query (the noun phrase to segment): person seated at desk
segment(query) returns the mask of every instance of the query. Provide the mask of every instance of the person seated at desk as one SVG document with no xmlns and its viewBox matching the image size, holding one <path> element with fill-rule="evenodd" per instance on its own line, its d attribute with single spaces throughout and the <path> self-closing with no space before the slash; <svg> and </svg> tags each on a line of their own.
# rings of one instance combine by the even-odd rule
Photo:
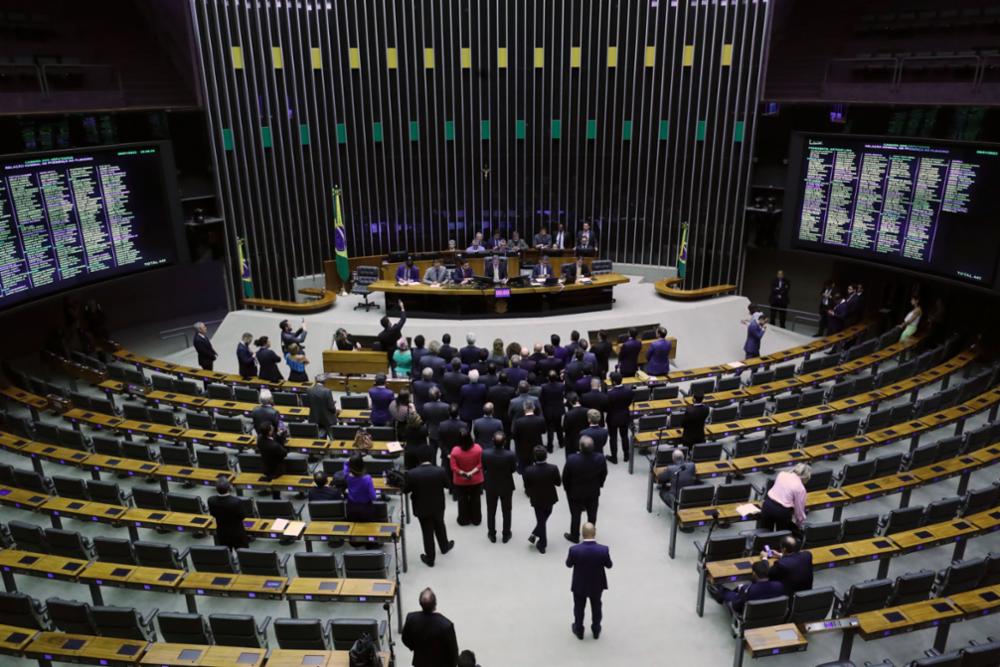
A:
<svg viewBox="0 0 1000 667">
<path fill-rule="evenodd" d="M 768 577 L 772 581 L 783 583 L 787 595 L 792 596 L 797 592 L 811 590 L 813 586 L 813 559 L 811 551 L 800 551 L 800 541 L 788 534 L 780 542 L 780 557 L 770 568 Z M 766 558 L 774 553 L 765 551 L 761 553 L 761 558 Z"/>
<path fill-rule="evenodd" d="M 590 267 L 585 264 L 582 257 L 577 256 L 575 262 L 571 264 L 567 264 L 562 267 L 563 276 L 566 283 L 572 283 L 579 282 L 582 278 L 590 279 L 591 275 Z"/>
<path fill-rule="evenodd" d="M 461 285 L 466 285 L 470 283 L 473 277 L 473 271 L 468 260 L 463 258 L 462 264 L 452 272 L 452 282 Z"/>
<path fill-rule="evenodd" d="M 735 614 L 741 614 L 745 605 L 749 601 L 766 599 L 785 595 L 785 589 L 781 582 L 770 580 L 768 576 L 770 568 L 770 563 L 766 559 L 755 561 L 752 566 L 752 581 L 733 590 L 713 584 L 709 584 L 708 591 L 712 598 L 721 604 L 728 605 Z"/>
<path fill-rule="evenodd" d="M 471 244 L 467 247 L 466 252 L 473 253 L 484 253 L 487 249 L 484 244 L 482 233 L 478 232 L 477 231 Z"/>
<path fill-rule="evenodd" d="M 508 240 L 507 245 L 508 250 L 520 252 L 519 251 L 528 249 L 527 243 L 521 238 L 519 233 L 516 229 L 511 232 L 511 238 Z"/>
<path fill-rule="evenodd" d="M 575 246 L 577 250 L 592 250 L 596 248 L 596 243 L 589 223 L 584 222 L 581 230 L 577 234 Z"/>
<path fill-rule="evenodd" d="M 543 282 L 549 277 L 553 275 L 553 270 L 547 255 L 542 255 L 538 264 L 532 269 L 532 280 L 536 281 Z"/>
<path fill-rule="evenodd" d="M 423 279 L 424 284 L 435 286 L 435 287 L 448 282 L 449 278 L 447 269 L 444 266 L 441 258 L 435 258 L 429 268 L 425 271 Z"/>
<path fill-rule="evenodd" d="M 552 242 L 552 238 L 545 227 L 543 227 L 533 236 L 533 247 L 541 249 L 548 248 Z"/>
<path fill-rule="evenodd" d="M 494 254 L 485 268 L 486 275 L 492 279 L 494 283 L 505 284 L 508 279 L 507 266 L 506 261 L 502 261 L 500 256 Z"/>
<path fill-rule="evenodd" d="M 449 239 L 448 242 L 447 249 L 449 252 L 453 252 L 457 250 L 457 244 L 455 240 L 453 239 Z"/>
<path fill-rule="evenodd" d="M 374 503 L 377 497 L 371 475 L 365 473 L 365 465 L 363 457 L 360 453 L 355 453 L 348 461 L 344 462 L 344 470 L 347 487 L 347 499 L 345 513 L 347 521 L 356 522 L 372 522 L 375 518 L 375 510 Z"/>
<path fill-rule="evenodd" d="M 502 246 L 506 247 L 506 242 L 502 235 L 501 231 L 497 230 L 493 234 L 492 238 L 485 244 L 488 249 L 496 249 Z"/>
<path fill-rule="evenodd" d="M 414 262 L 412 257 L 408 257 L 404 263 L 397 268 L 395 276 L 396 283 L 400 285 L 409 285 L 420 283 L 419 269 L 414 266 Z"/>
<path fill-rule="evenodd" d="M 343 495 L 340 489 L 334 486 L 330 486 L 328 476 L 324 471 L 320 470 L 313 474 L 314 487 L 309 489 L 307 493 L 307 497 L 308 501 L 328 501 L 343 500 Z"/>
</svg>

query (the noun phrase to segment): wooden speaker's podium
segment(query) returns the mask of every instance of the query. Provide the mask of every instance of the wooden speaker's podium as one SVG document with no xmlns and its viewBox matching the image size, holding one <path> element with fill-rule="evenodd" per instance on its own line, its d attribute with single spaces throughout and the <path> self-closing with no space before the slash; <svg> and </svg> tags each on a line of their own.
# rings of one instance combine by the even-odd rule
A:
<svg viewBox="0 0 1000 667">
<path fill-rule="evenodd" d="M 380 373 L 385 373 L 388 365 L 385 352 L 379 351 L 349 350 L 344 351 L 338 350 L 323 350 L 323 370 L 327 373 L 349 376 L 360 375 L 374 375 Z"/>
</svg>

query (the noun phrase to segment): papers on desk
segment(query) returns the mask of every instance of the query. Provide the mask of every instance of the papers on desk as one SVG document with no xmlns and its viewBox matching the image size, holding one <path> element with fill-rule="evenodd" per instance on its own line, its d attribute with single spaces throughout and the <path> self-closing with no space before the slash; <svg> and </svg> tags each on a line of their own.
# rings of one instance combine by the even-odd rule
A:
<svg viewBox="0 0 1000 667">
<path fill-rule="evenodd" d="M 725 364 L 726 367 L 731 369 L 735 369 L 740 368 L 745 366 L 745 364 L 739 361 L 733 361 L 735 362 L 730 362 Z"/>
<path fill-rule="evenodd" d="M 275 519 L 271 527 L 271 530 L 276 531 L 282 531 L 289 525 L 289 521 L 285 519 Z"/>
<path fill-rule="evenodd" d="M 581 277 L 576 281 L 582 284 L 590 284 L 593 282 L 591 278 L 587 277 Z"/>
<path fill-rule="evenodd" d="M 797 630 L 788 629 L 781 629 L 776 631 L 777 638 L 783 641 L 796 641 L 799 637 Z"/>
<path fill-rule="evenodd" d="M 397 453 L 403 451 L 403 443 L 396 441 L 391 441 L 387 443 L 387 451 L 390 453 Z"/>
<path fill-rule="evenodd" d="M 737 513 L 742 517 L 746 517 L 754 515 L 760 513 L 761 509 L 755 505 L 751 503 L 744 503 L 746 504 L 739 505 L 736 509 Z"/>
</svg>

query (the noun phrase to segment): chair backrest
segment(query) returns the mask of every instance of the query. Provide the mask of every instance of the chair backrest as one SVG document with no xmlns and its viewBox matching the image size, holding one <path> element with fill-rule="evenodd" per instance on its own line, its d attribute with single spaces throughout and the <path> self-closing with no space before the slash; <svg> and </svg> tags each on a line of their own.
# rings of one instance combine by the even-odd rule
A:
<svg viewBox="0 0 1000 667">
<path fill-rule="evenodd" d="M 297 393 L 293 392 L 274 391 L 272 394 L 274 400 L 274 404 L 283 406 L 296 407 L 300 405 L 298 395 Z"/>
<path fill-rule="evenodd" d="M 292 502 L 288 500 L 257 500 L 257 506 L 258 512 L 260 517 L 273 519 L 278 518 L 290 520 L 296 520 L 298 516 L 296 509 Z"/>
<path fill-rule="evenodd" d="M 245 433 L 245 424 L 242 418 L 238 417 L 225 416 L 218 413 L 215 417 L 216 428 L 221 431 L 233 433 Z"/>
<path fill-rule="evenodd" d="M 241 402 L 256 403 L 259 401 L 259 390 L 255 388 L 236 386 L 233 391 L 236 400 Z"/>
<path fill-rule="evenodd" d="M 77 532 L 52 528 L 45 528 L 45 537 L 49 547 L 49 553 L 62 557 L 89 560 L 93 557 L 93 549 L 89 540 Z"/>
<path fill-rule="evenodd" d="M 45 603 L 50 618 L 54 626 L 60 630 L 68 633 L 94 635 L 100 634 L 97 629 L 92 618 L 90 604 L 58 598 L 48 598 Z"/>
<path fill-rule="evenodd" d="M 777 452 L 786 451 L 796 448 L 797 433 L 792 429 L 787 431 L 775 431 L 769 434 L 767 438 L 767 452 Z"/>
<path fill-rule="evenodd" d="M 903 458 L 903 452 L 901 452 L 881 456 L 874 459 L 875 465 L 875 469 L 873 473 L 873 478 L 877 478 L 894 474 L 899 472 Z"/>
<path fill-rule="evenodd" d="M 174 390 L 174 378 L 172 377 L 155 373 L 150 374 L 150 380 L 153 388 L 160 391 L 173 392 Z"/>
<path fill-rule="evenodd" d="M 710 408 L 711 424 L 720 423 L 736 419 L 739 414 L 739 406 L 735 404 L 726 406 Z"/>
<path fill-rule="evenodd" d="M 89 500 L 87 489 L 86 481 L 79 478 L 73 478 L 54 475 L 51 478 L 57 494 L 61 497 L 82 500 Z"/>
<path fill-rule="evenodd" d="M 45 616 L 40 603 L 29 595 L 19 592 L 0 592 L 0 624 L 4 625 L 41 630 L 51 630 L 51 623 Z"/>
<path fill-rule="evenodd" d="M 380 645 L 381 635 L 378 621 L 371 619 L 333 619 L 330 624 L 331 637 L 334 650 L 350 650 L 356 640 L 363 634 L 367 634 L 375 641 L 376 645 Z"/>
<path fill-rule="evenodd" d="M 805 408 L 821 405 L 825 399 L 826 391 L 823 387 L 802 391 L 799 408 Z"/>
<path fill-rule="evenodd" d="M 228 547 L 220 546 L 195 546 L 190 548 L 189 555 L 193 568 L 199 572 L 229 573 L 234 574 L 239 572 L 238 568 L 231 555 Z"/>
<path fill-rule="evenodd" d="M 963 498 L 959 497 L 949 497 L 933 501 L 927 504 L 923 523 L 928 524 L 938 523 L 952 519 L 956 516 L 963 503 Z"/>
<path fill-rule="evenodd" d="M 124 504 L 124 496 L 117 482 L 90 480 L 87 485 L 88 493 L 92 501 L 109 504 L 120 505 Z"/>
<path fill-rule="evenodd" d="M 869 480 L 875 472 L 875 459 L 870 459 L 864 461 L 848 463 L 844 466 L 840 483 L 841 486 L 846 486 Z"/>
<path fill-rule="evenodd" d="M 806 428 L 805 435 L 803 441 L 805 445 L 810 445 L 820 443 L 832 439 L 833 435 L 833 423 L 825 423 L 827 424 L 811 425 Z"/>
<path fill-rule="evenodd" d="M 162 461 L 167 464 L 186 466 L 192 466 L 195 464 L 193 455 L 190 449 L 183 445 L 168 445 L 164 444 L 159 446 L 159 451 Z"/>
<path fill-rule="evenodd" d="M 981 586 L 992 586 L 1000 584 L 1000 552 L 992 552 L 987 555 L 987 566 L 982 578 Z"/>
<path fill-rule="evenodd" d="M 815 356 L 803 361 L 799 366 L 797 372 L 799 374 L 807 374 L 823 369 L 825 362 L 825 357 L 819 356 Z"/>
<path fill-rule="evenodd" d="M 275 636 L 280 648 L 295 650 L 329 650 L 330 643 L 328 631 L 329 626 L 325 627 L 319 619 L 279 619 L 275 619 L 274 626 Z"/>
<path fill-rule="evenodd" d="M 814 523 L 810 521 L 805 524 L 803 531 L 803 548 L 815 548 L 827 546 L 837 543 L 839 540 L 842 527 L 841 522 L 836 521 L 818 522 Z"/>
<path fill-rule="evenodd" d="M 199 395 L 201 391 L 198 383 L 193 380 L 184 378 L 174 379 L 173 387 L 173 391 L 181 394 L 190 395 Z"/>
<path fill-rule="evenodd" d="M 215 429 L 213 417 L 209 414 L 190 412 L 184 412 L 184 419 L 188 427 L 193 429 L 208 430 L 210 431 Z"/>
<path fill-rule="evenodd" d="M 13 473 L 13 477 L 14 485 L 23 489 L 27 489 L 42 494 L 49 494 L 50 486 L 49 480 L 33 470 L 27 470 L 19 468 L 14 468 Z"/>
<path fill-rule="evenodd" d="M 309 515 L 311 521 L 343 521 L 346 517 L 346 506 L 344 501 L 311 501 L 307 503 Z"/>
<path fill-rule="evenodd" d="M 338 578 L 340 575 L 335 555 L 332 553 L 318 553 L 296 552 L 294 556 L 296 575 L 300 577 L 325 578 Z"/>
<path fill-rule="evenodd" d="M 788 622 L 799 624 L 824 620 L 830 612 L 835 598 L 835 590 L 831 587 L 823 587 L 810 590 L 796 592 L 792 597 L 790 607 Z"/>
<path fill-rule="evenodd" d="M 886 536 L 914 529 L 920 526 L 922 522 L 925 510 L 924 506 L 913 506 L 905 508 L 897 508 L 892 510 L 887 514 L 888 518 L 881 533 Z"/>
<path fill-rule="evenodd" d="M 892 594 L 887 602 L 888 606 L 896 606 L 928 599 L 935 580 L 935 572 L 931 570 L 923 570 L 916 572 L 906 573 L 897 577 L 894 583 Z"/>
<path fill-rule="evenodd" d="M 763 451 L 766 441 L 766 437 L 741 437 L 736 440 L 731 454 L 735 458 L 760 455 Z"/>
<path fill-rule="evenodd" d="M 939 584 L 935 592 L 936 596 L 943 597 L 965 592 L 978 587 L 987 568 L 987 559 L 983 557 L 964 560 L 954 563 L 944 570 L 939 576 Z"/>
<path fill-rule="evenodd" d="M 260 455 L 255 453 L 240 452 L 237 456 L 238 467 L 241 472 L 247 472 L 260 473 L 262 470 L 262 459 Z"/>
<path fill-rule="evenodd" d="M 308 458 L 306 455 L 298 454 L 289 454 L 284 461 L 285 467 L 285 474 L 294 475 L 301 475 L 306 476 L 310 474 Z"/>
<path fill-rule="evenodd" d="M 730 503 L 745 502 L 749 500 L 753 488 L 750 482 L 738 482 L 718 485 L 716 489 L 714 504 L 720 505 Z"/>
<path fill-rule="evenodd" d="M 878 514 L 863 515 L 850 517 L 844 520 L 840 542 L 846 542 L 874 538 L 878 528 L 879 518 Z"/>
<path fill-rule="evenodd" d="M 57 432 L 57 443 L 62 446 L 80 451 L 88 451 L 88 442 L 86 436 L 80 431 L 75 430 L 71 428 L 59 428 Z"/>
<path fill-rule="evenodd" d="M 770 546 L 774 551 L 778 551 L 782 540 L 787 536 L 791 534 L 790 531 L 784 530 L 779 531 L 761 531 L 757 532 L 752 536 L 751 545 L 748 551 L 749 554 L 758 554 L 764 550 L 765 545 Z"/>
<path fill-rule="evenodd" d="M 884 608 L 887 604 L 889 598 L 893 591 L 893 580 L 886 578 L 871 580 L 852 585 L 847 592 L 839 612 L 840 616 L 845 617 L 865 612 Z"/>
<path fill-rule="evenodd" d="M 964 498 L 960 514 L 963 516 L 969 516 L 995 507 L 1000 501 L 1000 487 L 994 484 L 986 487 L 969 491 Z"/>
<path fill-rule="evenodd" d="M 1000 641 L 994 640 L 989 642 L 972 646 L 965 647 L 962 651 L 963 655 L 962 667 L 994 667 L 1000 664 Z"/>
<path fill-rule="evenodd" d="M 937 441 L 937 450 L 936 461 L 942 461 L 957 456 L 962 449 L 964 444 L 964 440 L 963 436 L 951 436 Z"/>
<path fill-rule="evenodd" d="M 678 496 L 677 509 L 696 507 L 711 505 L 714 497 L 715 489 L 714 485 L 708 484 L 696 484 L 681 488 Z"/>
<path fill-rule="evenodd" d="M 210 627 L 216 644 L 226 646 L 236 646 L 254 648 L 267 648 L 268 644 L 266 637 L 260 630 L 256 624 L 253 616 L 249 615 L 221 614 L 213 614 L 208 617 Z"/>
<path fill-rule="evenodd" d="M 234 396 L 233 387 L 224 384 L 214 383 L 207 384 L 206 390 L 209 398 L 221 400 L 233 400 Z"/>
<path fill-rule="evenodd" d="M 343 554 L 343 561 L 345 577 L 352 578 L 383 579 L 387 577 L 387 562 L 385 554 L 382 550 L 365 550 L 363 551 L 349 551 Z"/>
<path fill-rule="evenodd" d="M 275 551 L 259 550 L 244 548 L 236 549 L 237 559 L 241 573 L 249 575 L 262 576 L 284 576 L 284 570 L 279 559 L 278 555 Z"/>
<path fill-rule="evenodd" d="M 165 642 L 200 645 L 209 645 L 214 643 L 211 630 L 205 618 L 199 614 L 168 612 L 161 612 L 157 616 L 160 634 Z"/>
<path fill-rule="evenodd" d="M 369 409 L 369 397 L 366 395 L 358 395 L 356 396 L 343 396 L 340 400 L 342 409 L 347 410 L 365 410 Z"/>
<path fill-rule="evenodd" d="M 783 623 L 788 613 L 789 601 L 788 596 L 780 596 L 772 598 L 747 601 L 744 606 L 741 625 L 744 630 L 775 625 Z"/>
<path fill-rule="evenodd" d="M 703 462 L 718 461 L 721 457 L 723 449 L 721 442 L 710 442 L 708 443 L 702 443 L 694 445 L 691 450 L 691 461 L 695 463 Z"/>
<path fill-rule="evenodd" d="M 180 512 L 192 514 L 208 514 L 208 509 L 202 496 L 172 492 L 167 495 L 167 503 L 171 512 Z"/>
<path fill-rule="evenodd" d="M 127 419 L 145 422 L 150 421 L 146 406 L 127 403 L 123 405 L 123 416 Z"/>
<path fill-rule="evenodd" d="M 729 536 L 727 535 L 712 535 L 705 544 L 705 549 L 703 553 L 702 560 L 708 562 L 733 559 L 744 555 L 746 551 L 746 537 L 742 535 Z"/>
<path fill-rule="evenodd" d="M 169 544 L 150 542 L 140 540 L 133 543 L 136 558 L 140 566 L 162 568 L 160 569 L 187 570 L 186 565 L 178 553 L 175 547 Z"/>
<path fill-rule="evenodd" d="M 813 470 L 812 474 L 809 480 L 805 485 L 807 492 L 829 489 L 833 476 L 833 470 L 829 468 L 822 470 Z"/>
<path fill-rule="evenodd" d="M 145 624 L 136 608 L 111 606 L 93 606 L 91 610 L 91 614 L 98 631 L 102 636 L 149 641 L 156 641 L 156 634 L 152 624 Z"/>
<path fill-rule="evenodd" d="M 233 462 L 228 452 L 221 450 L 213 450 L 205 449 L 198 452 L 198 463 L 199 467 L 222 471 L 231 471 L 233 468 Z"/>
<path fill-rule="evenodd" d="M 763 416 L 766 410 L 767 404 L 766 399 L 761 399 L 754 401 L 742 402 L 739 407 L 739 416 L 744 419 Z"/>
<path fill-rule="evenodd" d="M 669 419 L 668 414 L 658 414 L 654 415 L 650 415 L 640 416 L 638 420 L 638 431 L 643 432 L 654 431 L 667 427 Z"/>
<path fill-rule="evenodd" d="M 96 453 L 111 456 L 121 456 L 121 444 L 118 438 L 110 435 L 99 435 L 95 434 L 92 438 L 92 444 Z"/>
<path fill-rule="evenodd" d="M 137 486 L 133 488 L 133 500 L 137 508 L 160 510 L 167 510 L 166 495 L 160 490 L 145 489 Z"/>
<path fill-rule="evenodd" d="M 833 438 L 838 439 L 846 437 L 851 437 L 857 435 L 860 429 L 861 418 L 858 416 L 853 416 L 843 420 L 833 422 Z"/>
<path fill-rule="evenodd" d="M 760 370 L 752 373 L 749 382 L 750 385 L 756 385 L 765 384 L 774 380 L 775 378 L 775 372 L 772 368 L 768 370 Z"/>
<path fill-rule="evenodd" d="M 48 546 L 43 529 L 36 524 L 24 522 L 17 520 L 13 520 L 8 523 L 8 528 L 15 545 L 18 549 L 44 553 L 48 553 Z"/>
<path fill-rule="evenodd" d="M 716 383 L 716 379 L 712 378 L 710 379 L 704 379 L 691 382 L 687 393 L 690 395 L 706 394 L 714 391 Z"/>
<path fill-rule="evenodd" d="M 156 456 L 150 445 L 144 442 L 124 441 L 121 445 L 122 454 L 126 457 L 146 461 L 156 461 Z"/>
<path fill-rule="evenodd" d="M 935 462 L 938 450 L 938 446 L 936 442 L 922 445 L 911 451 L 906 464 L 906 469 L 911 470 L 929 465 Z"/>
<path fill-rule="evenodd" d="M 319 426 L 317 424 L 308 422 L 291 422 L 287 424 L 290 437 L 313 438 L 320 438 Z"/>
<path fill-rule="evenodd" d="M 132 543 L 129 539 L 97 536 L 93 538 L 92 542 L 96 555 L 97 560 L 103 562 L 133 565 L 138 565 Z"/>
<path fill-rule="evenodd" d="M 886 407 L 869 413 L 865 425 L 865 431 L 868 432 L 883 428 L 892 423 L 892 408 Z"/>
</svg>

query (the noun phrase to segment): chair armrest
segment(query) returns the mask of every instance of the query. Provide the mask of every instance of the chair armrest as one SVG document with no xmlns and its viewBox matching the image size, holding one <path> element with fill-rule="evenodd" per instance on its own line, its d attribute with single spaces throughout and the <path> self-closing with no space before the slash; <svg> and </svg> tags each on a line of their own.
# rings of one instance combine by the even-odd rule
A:
<svg viewBox="0 0 1000 667">
<path fill-rule="evenodd" d="M 380 620 L 378 627 L 378 633 L 380 644 L 382 639 L 386 634 L 388 625 L 386 620 Z"/>
<path fill-rule="evenodd" d="M 257 626 L 257 631 L 262 634 L 266 635 L 266 631 L 272 620 L 271 616 L 266 616 L 261 624 Z"/>
<path fill-rule="evenodd" d="M 132 501 L 133 495 L 128 492 L 122 492 L 121 497 L 122 502 L 126 507 L 130 506 Z"/>
<path fill-rule="evenodd" d="M 693 543 L 698 555 L 698 561 L 700 562 L 704 554 L 705 549 L 708 544 L 703 545 L 698 540 Z"/>
<path fill-rule="evenodd" d="M 159 608 L 155 608 L 146 616 L 141 618 L 142 624 L 152 627 L 153 621 L 158 615 L 160 611 Z"/>
<path fill-rule="evenodd" d="M 190 549 L 185 547 L 182 551 L 178 552 L 178 560 L 182 562 L 182 563 L 186 563 L 189 553 Z"/>
<path fill-rule="evenodd" d="M 292 504 L 293 512 L 297 519 L 301 520 L 302 511 L 305 504 L 301 504 L 297 507 L 293 504 Z"/>
</svg>

